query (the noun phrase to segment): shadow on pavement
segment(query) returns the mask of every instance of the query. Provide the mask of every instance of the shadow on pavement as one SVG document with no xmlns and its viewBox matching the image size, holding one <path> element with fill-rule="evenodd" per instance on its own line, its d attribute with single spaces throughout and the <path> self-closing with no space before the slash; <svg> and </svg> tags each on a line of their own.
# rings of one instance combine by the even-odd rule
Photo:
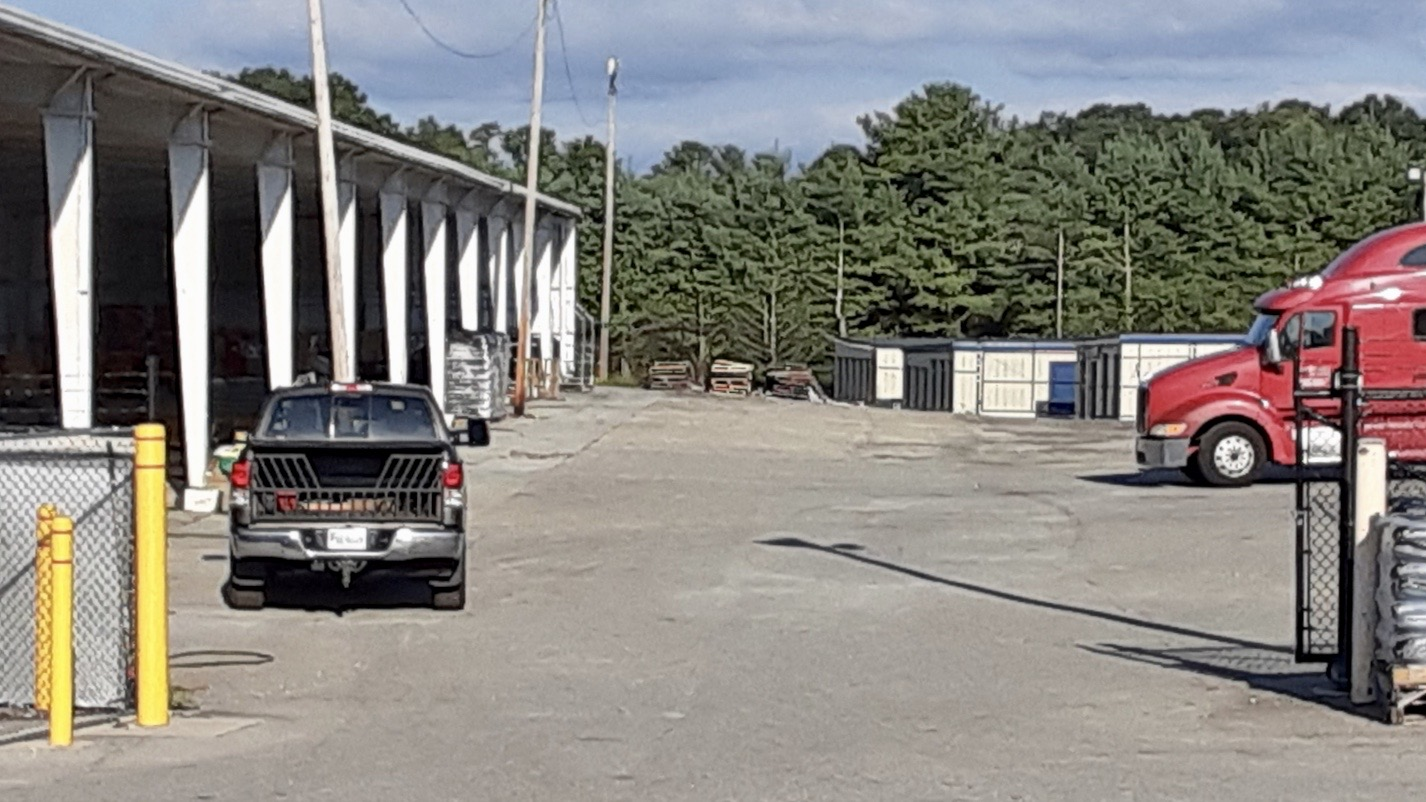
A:
<svg viewBox="0 0 1426 802">
<path fill-rule="evenodd" d="M 300 610 L 308 612 L 330 612 L 340 616 L 349 611 L 367 609 L 406 609 L 415 608 L 430 609 L 432 602 L 432 590 L 426 582 L 392 576 L 354 577 L 350 588 L 343 588 L 336 574 L 306 574 L 299 572 L 292 576 L 278 576 L 271 579 L 267 586 L 265 608 Z"/>
<path fill-rule="evenodd" d="M 1254 689 L 1320 705 L 1335 710 L 1373 718 L 1373 708 L 1353 705 L 1348 694 L 1339 688 L 1319 666 L 1306 666 L 1295 663 L 1291 655 L 1248 647 L 1202 647 L 1157 649 L 1108 643 L 1080 645 L 1080 649 L 1096 655 L 1112 657 L 1173 670 L 1183 671 L 1240 682 Z"/>
<path fill-rule="evenodd" d="M 251 666 L 263 665 L 274 661 L 275 657 L 269 653 L 239 650 L 191 650 L 170 654 L 170 669 L 188 669 Z"/>
<path fill-rule="evenodd" d="M 810 550 L 851 560 L 945 586 L 980 595 L 1037 608 L 1072 614 L 1160 633 L 1182 636 L 1267 652 L 1292 655 L 1292 650 L 1287 647 L 1272 645 L 1134 617 L 1098 609 L 1036 598 L 963 581 L 938 576 L 864 555 L 850 552 L 862 548 L 853 544 L 840 544 L 834 547 L 824 546 L 800 538 L 789 537 L 756 541 L 759 545 Z"/>
<path fill-rule="evenodd" d="M 1236 488 L 1222 488 L 1199 485 L 1192 482 L 1180 471 L 1173 469 L 1153 469 L 1142 471 L 1083 475 L 1076 478 L 1082 481 L 1110 485 L 1134 487 L 1138 486 L 1145 487 L 1177 486 L 1210 492 L 1230 492 Z M 1296 475 L 1293 469 L 1279 466 L 1269 466 L 1255 484 L 1260 485 L 1272 485 L 1291 484 L 1296 481 Z"/>
</svg>

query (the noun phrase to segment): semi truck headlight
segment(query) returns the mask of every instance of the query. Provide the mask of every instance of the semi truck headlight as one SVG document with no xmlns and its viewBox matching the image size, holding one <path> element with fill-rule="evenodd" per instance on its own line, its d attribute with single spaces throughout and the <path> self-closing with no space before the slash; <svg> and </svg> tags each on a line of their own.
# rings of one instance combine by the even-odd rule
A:
<svg viewBox="0 0 1426 802">
<path fill-rule="evenodd" d="M 1184 423 L 1177 422 L 1158 424 L 1152 427 L 1149 432 L 1149 436 L 1158 437 L 1170 438 L 1183 436 L 1187 431 L 1188 426 Z"/>
</svg>

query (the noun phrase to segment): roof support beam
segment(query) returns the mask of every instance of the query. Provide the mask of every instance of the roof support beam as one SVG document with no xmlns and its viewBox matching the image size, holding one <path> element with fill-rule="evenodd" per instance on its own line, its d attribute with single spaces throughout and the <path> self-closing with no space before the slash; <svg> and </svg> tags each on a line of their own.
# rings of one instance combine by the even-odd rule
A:
<svg viewBox="0 0 1426 802">
<path fill-rule="evenodd" d="M 539 341 L 539 358 L 544 368 L 547 386 L 553 385 L 554 361 L 553 321 L 554 317 L 552 305 L 555 295 L 553 288 L 553 265 L 555 248 L 555 233 L 547 227 L 538 227 L 536 231 L 535 274 L 533 281 L 531 304 L 533 315 L 532 331 Z M 547 388 L 542 388 L 539 393 L 544 396 Z"/>
<path fill-rule="evenodd" d="M 481 250 L 479 218 L 477 211 L 469 206 L 463 205 L 456 208 L 455 215 L 457 255 L 457 271 L 459 283 L 460 321 L 461 328 L 468 331 L 480 330 L 480 275 L 482 268 L 479 257 Z"/>
<path fill-rule="evenodd" d="M 449 253 L 447 247 L 447 206 L 442 201 L 445 191 L 444 185 L 438 183 L 429 189 L 422 203 L 423 251 L 426 328 L 426 347 L 429 364 L 429 385 L 438 404 L 443 411 L 446 403 L 445 392 L 446 383 L 445 358 L 447 331 L 447 282 Z"/>
<path fill-rule="evenodd" d="M 409 248 L 407 231 L 408 203 L 404 171 L 399 170 L 386 181 L 379 194 L 378 201 L 380 211 L 382 238 L 382 268 L 385 327 L 387 347 L 388 380 L 395 383 L 406 383 L 408 370 L 408 252 Z"/>
<path fill-rule="evenodd" d="M 349 151 L 339 155 L 337 168 L 338 194 L 338 244 L 342 289 L 341 303 L 346 332 L 348 364 L 334 372 L 358 378 L 357 367 L 358 358 L 357 311 L 358 286 L 357 241 L 358 229 L 355 155 Z"/>
<path fill-rule="evenodd" d="M 180 394 L 184 440 L 185 508 L 189 508 L 192 490 L 205 487 L 210 444 L 209 394 L 210 390 L 210 199 L 209 114 L 203 107 L 194 107 L 173 129 L 168 148 L 172 249 L 179 360 Z"/>
<path fill-rule="evenodd" d="M 556 332 L 556 337 L 559 343 L 562 381 L 575 377 L 577 352 L 575 312 L 577 304 L 577 276 L 578 262 L 577 227 L 573 221 L 560 221 L 559 225 L 563 232 L 556 275 L 556 289 L 558 317 Z"/>
<path fill-rule="evenodd" d="M 69 79 L 51 100 L 43 115 L 44 139 L 50 226 L 50 267 L 54 307 L 56 368 L 61 423 L 65 429 L 88 428 L 94 425 L 94 383 L 93 364 L 94 342 L 94 111 L 92 78 L 81 71 Z"/>
<path fill-rule="evenodd" d="M 263 313 L 269 390 L 292 385 L 294 377 L 294 197 L 292 136 L 278 133 L 270 143 L 256 168 L 258 189 L 260 250 L 263 296 Z"/>
</svg>

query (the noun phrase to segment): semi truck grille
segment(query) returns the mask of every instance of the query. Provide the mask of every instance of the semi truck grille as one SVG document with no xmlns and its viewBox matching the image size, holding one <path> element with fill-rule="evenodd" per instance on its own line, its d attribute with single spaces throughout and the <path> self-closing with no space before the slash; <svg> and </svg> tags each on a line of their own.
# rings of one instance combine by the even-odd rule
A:
<svg viewBox="0 0 1426 802">
<path fill-rule="evenodd" d="M 1136 416 L 1136 431 L 1140 434 L 1147 434 L 1146 419 L 1150 393 L 1147 384 L 1140 387 L 1137 400 L 1138 402 Z"/>
</svg>

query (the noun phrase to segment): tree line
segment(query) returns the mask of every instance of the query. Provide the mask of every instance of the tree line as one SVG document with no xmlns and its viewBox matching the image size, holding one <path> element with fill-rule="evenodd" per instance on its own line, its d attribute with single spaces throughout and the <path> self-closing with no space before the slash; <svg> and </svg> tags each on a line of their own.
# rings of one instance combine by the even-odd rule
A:
<svg viewBox="0 0 1426 802">
<path fill-rule="evenodd" d="M 1218 332 L 1242 330 L 1252 316 L 1251 300 L 1294 275 L 1316 271 L 1362 235 L 1420 217 L 1421 188 L 1406 183 L 1405 168 L 1426 153 L 1426 121 L 1398 99 L 1373 95 L 1338 110 L 1297 100 L 1234 111 L 1207 109 L 1183 115 L 1158 115 L 1145 105 L 1097 105 L 1075 114 L 1046 113 L 1035 121 L 1019 121 L 962 85 L 934 82 L 887 110 L 861 117 L 862 144 L 833 146 L 807 163 L 794 165 L 784 152 L 748 152 L 736 146 L 681 141 L 647 172 L 617 172 L 611 363 L 636 373 L 653 360 L 733 358 L 762 366 L 827 363 L 831 336 L 1074 337 L 1120 332 Z M 487 123 L 468 131 L 427 117 L 408 127 L 372 109 L 358 86 L 334 75 L 334 116 L 516 181 L 522 180 L 530 129 Z M 543 130 L 541 190 L 581 205 L 580 303 L 598 314 L 605 146 L 593 137 L 565 140 Z M 236 81 L 300 104 L 311 105 L 311 80 L 263 67 L 241 71 Z"/>
</svg>

